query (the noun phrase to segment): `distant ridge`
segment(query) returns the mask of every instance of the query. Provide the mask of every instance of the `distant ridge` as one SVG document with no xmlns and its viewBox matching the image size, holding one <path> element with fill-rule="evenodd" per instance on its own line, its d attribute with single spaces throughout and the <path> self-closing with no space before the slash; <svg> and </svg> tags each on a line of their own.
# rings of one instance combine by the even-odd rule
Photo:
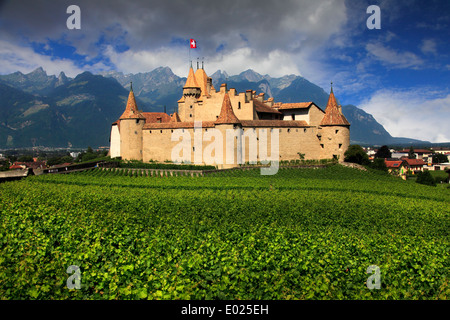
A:
<svg viewBox="0 0 450 320">
<path fill-rule="evenodd" d="M 162 112 L 165 107 L 168 114 L 177 110 L 177 102 L 181 95 L 186 78 L 175 75 L 169 67 L 160 67 L 148 72 L 133 74 L 125 74 L 114 71 L 105 72 L 95 75 L 86 71 L 73 78 L 68 78 L 62 71 L 57 78 L 53 75 L 49 76 L 41 67 L 27 74 L 19 72 L 0 76 L 0 148 L 31 147 L 35 145 L 53 147 L 88 147 L 108 146 L 110 125 L 123 113 L 131 81 L 139 109 L 146 112 Z M 231 77 L 224 71 L 218 70 L 210 75 L 213 80 L 213 85 L 218 89 L 221 83 L 227 82 L 228 88 L 235 88 L 239 93 L 248 89 L 266 93 L 266 98 L 273 97 L 276 102 L 290 102 L 313 101 L 321 108 L 325 108 L 329 93 L 301 76 L 291 75 L 275 78 L 268 75 L 262 75 L 249 69 Z M 372 145 L 399 145 L 404 146 L 415 145 L 426 146 L 447 144 L 432 144 L 427 141 L 406 138 L 392 137 L 374 117 L 353 105 L 344 105 L 341 109 L 351 125 L 351 144 Z M 336 93 L 337 100 L 340 94 Z"/>
</svg>

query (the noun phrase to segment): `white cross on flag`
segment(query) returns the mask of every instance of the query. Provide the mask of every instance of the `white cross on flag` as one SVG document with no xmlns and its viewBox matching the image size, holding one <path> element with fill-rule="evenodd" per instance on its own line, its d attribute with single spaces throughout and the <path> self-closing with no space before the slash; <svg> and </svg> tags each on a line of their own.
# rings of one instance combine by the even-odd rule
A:
<svg viewBox="0 0 450 320">
<path fill-rule="evenodd" d="M 190 48 L 197 48 L 197 45 L 195 40 L 194 39 L 190 39 Z"/>
</svg>

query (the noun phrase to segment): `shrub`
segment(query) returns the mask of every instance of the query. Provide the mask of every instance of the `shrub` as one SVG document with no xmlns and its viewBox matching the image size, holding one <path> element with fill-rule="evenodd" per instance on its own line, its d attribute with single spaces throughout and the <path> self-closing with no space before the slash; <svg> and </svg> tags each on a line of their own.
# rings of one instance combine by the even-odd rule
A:
<svg viewBox="0 0 450 320">
<path fill-rule="evenodd" d="M 421 184 L 433 186 L 436 186 L 436 182 L 428 170 L 427 171 L 421 172 L 418 173 L 417 176 L 416 182 Z"/>
</svg>

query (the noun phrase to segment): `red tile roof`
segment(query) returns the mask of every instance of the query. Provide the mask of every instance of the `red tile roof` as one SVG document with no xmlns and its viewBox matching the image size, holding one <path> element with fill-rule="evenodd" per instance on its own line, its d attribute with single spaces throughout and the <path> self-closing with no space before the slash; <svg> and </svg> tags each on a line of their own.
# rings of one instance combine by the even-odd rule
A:
<svg viewBox="0 0 450 320">
<path fill-rule="evenodd" d="M 181 122 L 181 121 L 177 112 L 174 112 L 171 116 L 171 122 Z"/>
<path fill-rule="evenodd" d="M 414 153 L 433 153 L 432 151 L 425 149 L 413 149 L 414 151 Z M 410 150 L 408 149 L 405 149 L 397 152 L 401 153 L 409 153 Z"/>
<path fill-rule="evenodd" d="M 337 104 L 333 91 L 331 90 L 328 102 L 326 107 L 325 114 L 320 124 L 321 126 L 338 125 L 342 125 L 349 126 L 350 124 L 340 110 L 340 109 Z"/>
<path fill-rule="evenodd" d="M 403 162 L 403 160 L 386 160 L 385 158 L 385 163 L 387 168 L 399 168 Z"/>
<path fill-rule="evenodd" d="M 179 129 L 184 128 L 188 129 L 190 128 L 194 128 L 194 122 L 166 122 L 162 123 L 146 123 L 143 128 L 144 129 L 148 130 L 153 129 Z M 214 121 L 201 121 L 201 124 L 202 128 L 212 128 L 216 125 Z"/>
<path fill-rule="evenodd" d="M 312 102 L 302 102 L 298 103 L 280 103 L 273 106 L 279 109 L 279 110 L 290 109 L 303 109 L 308 108 L 314 103 Z"/>
<path fill-rule="evenodd" d="M 254 99 L 253 100 L 253 104 L 257 112 L 265 113 L 269 113 L 282 114 L 278 110 L 269 106 L 258 100 Z"/>
<path fill-rule="evenodd" d="M 19 165 L 12 165 L 8 168 L 11 170 L 22 169 L 24 169 L 24 167 Z"/>
<path fill-rule="evenodd" d="M 235 124 L 240 123 L 239 119 L 236 116 L 233 111 L 228 93 L 225 93 L 224 98 L 219 116 L 215 122 L 217 124 Z"/>
<path fill-rule="evenodd" d="M 141 114 L 145 117 L 146 123 L 157 123 L 159 120 L 162 124 L 162 122 L 169 122 L 171 121 L 171 117 L 167 114 L 163 112 L 145 112 Z"/>
<path fill-rule="evenodd" d="M 305 127 L 309 127 L 309 126 L 306 121 L 302 120 L 288 120 L 290 121 L 282 120 L 242 120 L 240 121 L 243 127 L 271 127 L 275 128 L 290 127 L 298 128 L 300 127 L 304 128 Z"/>
<path fill-rule="evenodd" d="M 406 161 L 409 166 L 422 166 L 428 164 L 421 159 L 404 159 L 404 161 Z"/>
</svg>

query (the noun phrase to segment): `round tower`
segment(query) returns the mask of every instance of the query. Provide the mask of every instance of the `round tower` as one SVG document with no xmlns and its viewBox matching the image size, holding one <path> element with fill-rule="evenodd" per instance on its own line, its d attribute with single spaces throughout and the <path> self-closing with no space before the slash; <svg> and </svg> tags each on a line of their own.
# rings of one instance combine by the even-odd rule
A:
<svg viewBox="0 0 450 320">
<path fill-rule="evenodd" d="M 350 142 L 350 124 L 342 113 L 342 107 L 338 105 L 331 86 L 331 90 L 324 116 L 320 124 L 319 129 L 321 134 L 320 145 L 321 154 L 320 159 L 336 159 L 340 162 L 344 162 L 344 154 L 348 149 Z"/>
<path fill-rule="evenodd" d="M 145 118 L 137 107 L 133 91 L 131 87 L 125 111 L 120 118 L 120 151 L 122 159 L 131 160 L 137 160 L 142 161 L 143 157 L 143 127 L 145 123 Z"/>
<path fill-rule="evenodd" d="M 181 121 L 185 121 L 189 122 L 195 120 L 195 106 L 199 97 L 201 96 L 201 88 L 197 82 L 194 73 L 192 66 L 191 65 L 189 72 L 187 80 L 185 85 L 183 88 L 183 96 L 179 103 L 179 113 Z"/>
</svg>

